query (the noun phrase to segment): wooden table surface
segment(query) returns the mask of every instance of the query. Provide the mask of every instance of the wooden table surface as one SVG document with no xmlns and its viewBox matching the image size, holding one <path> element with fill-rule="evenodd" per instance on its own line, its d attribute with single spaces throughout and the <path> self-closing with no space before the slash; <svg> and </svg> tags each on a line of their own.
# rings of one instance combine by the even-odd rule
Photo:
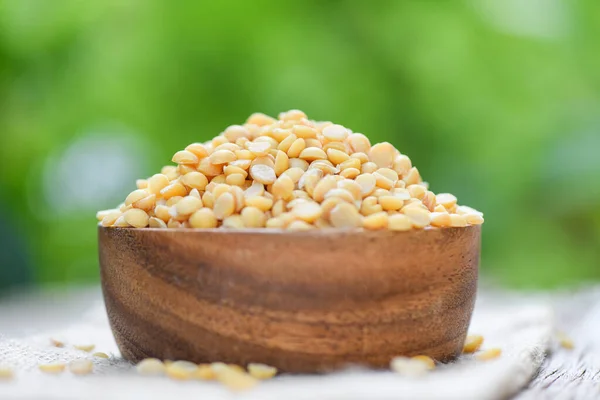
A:
<svg viewBox="0 0 600 400">
<path fill-rule="evenodd" d="M 547 356 L 538 373 L 526 389 L 516 396 L 517 400 L 534 399 L 600 399 L 600 287 L 596 286 L 575 291 L 541 294 L 553 304 L 556 315 L 557 328 L 573 341 L 574 348 L 570 350 L 560 347 Z"/>
<path fill-rule="evenodd" d="M 558 329 L 566 334 L 575 343 L 572 350 L 558 347 L 548 354 L 538 373 L 528 386 L 515 397 L 519 400 L 538 399 L 600 399 L 600 285 L 572 291 L 565 291 L 549 293 L 505 293 L 494 290 L 494 296 L 500 298 L 506 297 L 514 300 L 515 296 L 547 300 L 553 305 L 556 315 L 556 324 Z M 17 336 L 30 334 L 36 331 L 53 329 L 71 323 L 74 316 L 82 314 L 100 299 L 100 290 L 96 287 L 47 290 L 43 292 L 20 292 L 0 298 L 0 333 L 10 336 Z"/>
</svg>

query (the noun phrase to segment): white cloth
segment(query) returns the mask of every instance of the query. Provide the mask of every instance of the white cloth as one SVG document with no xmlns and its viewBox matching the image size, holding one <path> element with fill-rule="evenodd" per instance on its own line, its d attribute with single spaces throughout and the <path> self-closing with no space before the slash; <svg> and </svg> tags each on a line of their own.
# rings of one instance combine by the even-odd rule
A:
<svg viewBox="0 0 600 400">
<path fill-rule="evenodd" d="M 96 305 L 79 322 L 65 328 L 19 338 L 0 337 L 0 363 L 12 367 L 16 377 L 9 381 L 0 381 L 0 399 L 143 399 L 147 400 L 171 398 L 186 399 L 335 399 L 386 399 L 409 398 L 501 399 L 514 394 L 526 385 L 539 367 L 550 344 L 553 331 L 553 313 L 549 306 L 542 304 L 523 306 L 521 302 L 492 301 L 480 298 L 477 303 L 470 330 L 485 337 L 483 348 L 500 347 L 503 355 L 497 360 L 482 362 L 465 355 L 454 363 L 437 367 L 434 371 L 417 378 L 404 377 L 391 372 L 352 370 L 326 375 L 282 376 L 264 382 L 249 392 L 234 393 L 215 382 L 194 381 L 176 382 L 164 377 L 150 377 L 138 376 L 130 364 L 121 358 L 111 333 L 102 303 Z M 67 362 L 84 356 L 94 361 L 94 374 L 86 376 L 75 376 L 66 371 L 58 375 L 48 375 L 38 371 L 37 364 L 61 361 Z M 110 359 L 96 358 L 71 346 L 78 344 L 95 344 L 95 350 L 111 354 Z M 63 348 L 51 347 L 50 337 L 60 338 L 68 344 Z"/>
</svg>

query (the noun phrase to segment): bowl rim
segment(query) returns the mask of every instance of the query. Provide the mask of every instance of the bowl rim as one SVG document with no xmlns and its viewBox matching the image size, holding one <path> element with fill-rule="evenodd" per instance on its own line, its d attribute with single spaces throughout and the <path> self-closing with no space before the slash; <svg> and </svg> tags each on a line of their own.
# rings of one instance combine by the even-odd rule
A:
<svg viewBox="0 0 600 400">
<path fill-rule="evenodd" d="M 207 234 L 226 235 L 230 234 L 253 235 L 258 234 L 268 236 L 278 235 L 295 236 L 328 236 L 351 235 L 362 235 L 366 236 L 381 235 L 401 235 L 437 233 L 448 232 L 457 232 L 462 230 L 477 229 L 481 229 L 481 225 L 469 225 L 462 227 L 434 227 L 430 226 L 420 229 L 412 229 L 404 231 L 397 231 L 386 229 L 371 230 L 363 228 L 323 228 L 307 230 L 292 230 L 277 228 L 169 228 L 157 228 L 111 227 L 113 226 L 106 227 L 98 223 L 98 229 L 103 231 L 130 232 L 167 233 Z"/>
</svg>

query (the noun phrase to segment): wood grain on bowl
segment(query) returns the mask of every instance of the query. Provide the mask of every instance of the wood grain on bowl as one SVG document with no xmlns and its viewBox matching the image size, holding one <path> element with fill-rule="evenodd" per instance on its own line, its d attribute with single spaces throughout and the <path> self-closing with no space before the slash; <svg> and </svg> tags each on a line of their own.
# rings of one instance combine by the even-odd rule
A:
<svg viewBox="0 0 600 400">
<path fill-rule="evenodd" d="M 451 360 L 461 352 L 475 300 L 480 248 L 480 226 L 406 231 L 321 230 L 290 232 L 271 230 L 183 230 L 107 228 L 99 226 L 99 245 L 102 286 L 111 327 L 122 354 L 133 362 L 148 357 L 206 362 L 219 361 L 244 365 L 251 362 L 265 363 L 289 372 L 318 372 L 353 364 L 387 367 L 393 356 L 425 354 L 441 361 Z"/>
</svg>

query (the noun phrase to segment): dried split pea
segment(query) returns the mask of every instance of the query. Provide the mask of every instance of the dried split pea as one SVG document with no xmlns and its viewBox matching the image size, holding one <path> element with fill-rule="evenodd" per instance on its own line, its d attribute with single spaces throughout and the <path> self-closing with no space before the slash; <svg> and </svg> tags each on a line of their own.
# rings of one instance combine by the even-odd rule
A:
<svg viewBox="0 0 600 400">
<path fill-rule="evenodd" d="M 436 196 L 437 200 L 437 204 L 443 205 L 446 209 L 447 209 L 455 205 L 456 205 L 457 201 L 456 197 L 454 195 L 447 193 L 441 193 Z"/>
<path fill-rule="evenodd" d="M 396 149 L 388 142 L 383 142 L 374 145 L 370 148 L 369 155 L 370 160 L 376 164 L 378 168 L 387 168 L 392 167 L 395 156 Z"/>
<path fill-rule="evenodd" d="M 312 169 L 303 173 L 298 181 L 298 188 L 305 191 L 310 197 L 314 197 L 314 192 L 317 185 L 321 180 L 324 174 L 320 169 Z M 319 194 L 324 196 L 324 191 Z"/>
<path fill-rule="evenodd" d="M 378 198 L 378 201 L 384 211 L 388 211 L 397 210 L 401 209 L 404 205 L 404 201 L 400 198 L 392 195 L 385 195 Z"/>
<path fill-rule="evenodd" d="M 305 171 L 308 169 L 309 165 L 309 163 L 307 161 L 300 158 L 294 158 L 289 160 L 290 166 L 290 168 L 299 168 Z"/>
<path fill-rule="evenodd" d="M 574 344 L 573 340 L 564 333 L 559 331 L 556 335 L 560 346 L 568 350 L 572 350 L 574 348 Z"/>
<path fill-rule="evenodd" d="M 287 152 L 287 156 L 290 158 L 298 158 L 302 152 L 306 147 L 306 144 L 303 138 L 297 138 L 290 146 Z"/>
<path fill-rule="evenodd" d="M 209 157 L 202 159 L 198 165 L 197 170 L 203 174 L 207 177 L 215 177 L 222 173 L 223 165 L 221 164 L 215 164 L 211 163 Z"/>
<path fill-rule="evenodd" d="M 258 156 L 264 156 L 268 154 L 271 147 L 270 143 L 266 142 L 258 142 L 254 141 L 256 142 L 248 142 L 246 146 L 247 146 L 247 148 L 253 155 Z"/>
<path fill-rule="evenodd" d="M 250 375 L 226 364 L 222 363 L 212 363 L 211 367 L 215 373 L 216 379 L 230 389 L 236 391 L 248 390 L 254 387 L 258 384 L 258 380 Z"/>
<path fill-rule="evenodd" d="M 289 155 L 284 152 L 280 150 L 278 150 L 276 155 L 275 160 L 274 168 L 276 176 L 280 176 L 284 173 L 289 169 Z"/>
<path fill-rule="evenodd" d="M 455 208 L 455 213 L 463 215 L 472 213 L 477 214 L 481 216 L 484 214 L 470 207 L 462 205 L 457 205 Z"/>
<path fill-rule="evenodd" d="M 79 375 L 83 375 L 90 374 L 93 370 L 93 365 L 92 361 L 85 359 L 76 359 L 78 360 L 74 360 L 69 363 L 69 370 L 74 374 Z"/>
<path fill-rule="evenodd" d="M 320 203 L 325 200 L 325 195 L 331 190 L 337 188 L 337 183 L 335 179 L 331 176 L 327 176 L 317 182 L 315 186 L 312 194 L 312 198 L 316 201 Z"/>
<path fill-rule="evenodd" d="M 433 212 L 435 208 L 436 204 L 436 197 L 434 193 L 430 191 L 426 191 L 425 194 L 421 200 L 425 207 L 431 212 Z"/>
<path fill-rule="evenodd" d="M 64 339 L 60 338 L 50 338 L 50 342 L 52 346 L 56 347 L 61 348 L 65 346 L 65 342 Z"/>
<path fill-rule="evenodd" d="M 334 141 L 341 142 L 345 140 L 349 135 L 348 131 L 344 126 L 334 124 L 326 127 L 323 129 L 322 133 L 325 138 L 330 141 Z"/>
<path fill-rule="evenodd" d="M 175 361 L 165 366 L 165 372 L 168 377 L 175 380 L 188 380 L 193 378 L 197 370 L 197 365 L 188 361 L 183 361 Z"/>
<path fill-rule="evenodd" d="M 299 186 L 299 182 L 303 175 L 304 175 L 305 171 L 299 168 L 290 168 L 286 170 L 280 175 L 286 175 L 290 177 L 294 183 L 295 185 Z"/>
<path fill-rule="evenodd" d="M 351 147 L 355 153 L 360 153 L 365 154 L 369 153 L 371 146 L 369 139 L 364 135 L 359 133 L 355 133 L 350 135 L 348 141 Z"/>
<path fill-rule="evenodd" d="M 215 216 L 218 220 L 222 220 L 227 217 L 233 214 L 235 210 L 235 200 L 232 194 L 227 192 L 219 196 L 215 202 L 213 211 Z"/>
<path fill-rule="evenodd" d="M 448 212 L 448 211 L 443 205 L 437 204 L 434 208 L 434 212 Z"/>
<path fill-rule="evenodd" d="M 227 176 L 234 174 L 240 174 L 245 178 L 243 179 L 247 178 L 248 174 L 248 173 L 245 169 L 240 167 L 236 165 L 232 165 L 230 162 L 230 164 L 223 168 L 223 173 Z"/>
<path fill-rule="evenodd" d="M 409 186 L 408 185 L 407 189 L 410 194 L 412 198 L 422 199 L 424 198 L 427 191 L 422 185 L 414 184 Z"/>
<path fill-rule="evenodd" d="M 374 162 L 368 161 L 370 162 L 363 163 L 361 166 L 361 173 L 373 173 L 377 171 L 378 167 Z"/>
<path fill-rule="evenodd" d="M 185 150 L 181 150 L 183 151 L 179 151 L 173 156 L 172 160 L 174 163 L 181 164 L 197 164 L 199 160 L 197 156 L 193 153 L 189 151 Z"/>
<path fill-rule="evenodd" d="M 272 378 L 277 374 L 277 369 L 274 367 L 259 363 L 250 363 L 247 367 L 249 374 L 253 377 L 260 380 L 264 380 Z"/>
<path fill-rule="evenodd" d="M 264 212 L 260 209 L 256 207 L 249 206 L 244 208 L 241 212 L 241 218 L 243 223 L 243 227 L 252 228 L 257 228 L 264 227 L 266 223 L 266 216 Z"/>
<path fill-rule="evenodd" d="M 435 362 L 431 357 L 424 355 L 419 355 L 411 357 L 414 361 L 415 360 L 422 362 L 426 364 L 428 369 L 431 370 L 435 368 Z"/>
<path fill-rule="evenodd" d="M 465 341 L 465 343 L 463 347 L 463 353 L 473 353 L 479 349 L 483 343 L 484 339 L 483 336 L 479 335 L 468 335 Z"/>
<path fill-rule="evenodd" d="M 484 220 L 483 216 L 479 213 L 467 213 L 463 215 L 467 224 L 474 225 L 478 225 L 483 224 Z"/>
<path fill-rule="evenodd" d="M 417 168 L 413 166 L 409 171 L 403 178 L 404 181 L 407 186 L 420 183 L 422 180 L 419 172 Z"/>
<path fill-rule="evenodd" d="M 362 226 L 362 221 L 361 216 L 358 211 L 353 204 L 345 203 L 338 204 L 331 210 L 329 219 L 332 225 L 337 228 L 353 228 Z"/>
<path fill-rule="evenodd" d="M 177 178 L 179 174 L 178 173 L 178 167 L 170 165 L 162 167 L 160 173 L 164 175 L 169 179 L 167 180 L 173 180 Z"/>
<path fill-rule="evenodd" d="M 251 124 L 259 126 L 263 126 L 272 124 L 276 122 L 277 122 L 277 120 L 264 114 L 260 113 L 254 113 L 248 118 L 246 122 L 249 124 Z"/>
<path fill-rule="evenodd" d="M 110 226 L 114 225 L 118 218 L 122 216 L 122 214 L 119 210 L 115 210 L 110 213 L 105 215 L 103 219 L 101 221 L 101 225 L 107 227 L 105 226 Z"/>
<path fill-rule="evenodd" d="M 330 161 L 335 165 L 341 164 L 346 161 L 349 160 L 349 155 L 346 153 L 337 149 L 329 148 L 326 153 L 328 157 L 329 161 Z"/>
<path fill-rule="evenodd" d="M 66 369 L 66 365 L 63 363 L 51 363 L 49 364 L 42 364 L 38 365 L 38 367 L 42 372 L 52 374 L 56 374 L 61 373 Z"/>
<path fill-rule="evenodd" d="M 275 199 L 280 199 L 289 200 L 292 198 L 295 185 L 292 179 L 287 175 L 281 175 L 273 184 L 271 189 L 271 193 Z"/>
<path fill-rule="evenodd" d="M 187 174 L 187 173 L 195 171 L 195 166 L 193 165 L 188 165 L 182 164 L 177 167 L 177 175 L 181 176 Z M 175 174 L 172 174 L 173 177 L 175 177 Z"/>
<path fill-rule="evenodd" d="M 303 221 L 308 223 L 312 223 L 319 219 L 322 213 L 322 210 L 320 205 L 314 202 L 310 201 L 299 203 L 293 207 L 292 212 L 296 217 Z"/>
<path fill-rule="evenodd" d="M 183 196 L 187 195 L 188 192 L 184 185 L 178 182 L 175 182 L 165 187 L 160 191 L 160 195 L 166 200 L 170 199 L 170 198 L 179 196 Z"/>
<path fill-rule="evenodd" d="M 329 161 L 325 160 L 315 160 L 310 164 L 309 168 L 315 168 L 321 170 L 324 174 L 329 175 L 335 175 L 339 173 L 339 169 L 333 166 Z"/>
<path fill-rule="evenodd" d="M 215 136 L 210 142 L 211 147 L 213 150 L 224 144 L 228 142 L 228 140 L 223 136 Z"/>
<path fill-rule="evenodd" d="M 279 218 L 275 217 L 271 218 L 269 218 L 266 223 L 266 228 L 275 229 L 280 229 L 285 228 L 285 225 L 283 220 Z"/>
<path fill-rule="evenodd" d="M 431 218 L 429 211 L 416 207 L 407 207 L 402 210 L 403 214 L 407 217 L 415 228 L 422 228 L 430 224 Z"/>
<path fill-rule="evenodd" d="M 209 153 L 205 145 L 200 143 L 192 143 L 185 148 L 185 150 L 190 152 L 196 155 L 197 158 L 200 159 L 207 157 Z"/>
<path fill-rule="evenodd" d="M 276 178 L 275 170 L 271 167 L 267 165 L 260 164 L 256 164 L 250 167 L 250 174 L 253 179 L 257 182 L 267 185 L 274 183 L 277 177 Z"/>
<path fill-rule="evenodd" d="M 149 196 L 150 194 L 147 190 L 143 189 L 137 189 L 139 190 L 135 190 L 128 195 L 125 200 L 125 205 L 132 205 L 132 204 L 141 200 Z"/>
<path fill-rule="evenodd" d="M 256 196 L 263 196 L 264 192 L 264 185 L 261 183 L 255 181 L 244 191 L 244 195 L 246 198 Z"/>
<path fill-rule="evenodd" d="M 255 207 L 265 212 L 270 211 L 274 204 L 273 200 L 265 197 L 259 196 L 253 196 L 245 199 L 245 203 L 247 207 Z"/>
<path fill-rule="evenodd" d="M 199 364 L 196 370 L 193 375 L 194 378 L 202 380 L 215 380 L 216 378 L 216 374 L 213 369 L 212 369 L 210 364 Z"/>
<path fill-rule="evenodd" d="M 317 131 L 314 129 L 308 126 L 302 125 L 295 125 L 292 127 L 292 131 L 298 138 L 309 139 L 316 139 L 317 137 Z"/>
<path fill-rule="evenodd" d="M 149 193 L 154 194 L 159 194 L 161 190 L 168 186 L 170 182 L 169 178 L 163 174 L 156 174 L 148 179 L 148 185 L 147 189 Z"/>
<path fill-rule="evenodd" d="M 410 219 L 406 215 L 400 214 L 389 215 L 388 222 L 388 229 L 396 231 L 406 231 L 412 229 L 412 223 Z"/>
<path fill-rule="evenodd" d="M 362 215 L 367 216 L 380 212 L 383 210 L 381 205 L 378 203 L 378 199 L 374 196 L 370 196 L 366 198 L 362 202 L 361 206 L 361 210 L 360 210 Z"/>
<path fill-rule="evenodd" d="M 173 212 L 175 212 L 174 206 L 184 197 L 180 196 L 174 196 L 170 198 L 165 202 L 165 204 L 168 208 L 169 206 L 170 213 Z"/>
<path fill-rule="evenodd" d="M 174 229 L 178 229 L 183 227 L 183 224 L 180 222 L 173 219 L 170 219 L 168 223 L 167 224 L 167 228 Z"/>
<path fill-rule="evenodd" d="M 349 179 L 343 179 L 338 181 L 338 185 L 337 183 L 338 188 L 343 189 L 349 192 L 355 200 L 361 200 L 362 198 L 362 193 L 360 185 L 354 181 Z"/>
<path fill-rule="evenodd" d="M 278 115 L 279 119 L 283 121 L 299 121 L 308 118 L 306 114 L 300 110 L 293 109 L 286 112 L 283 112 Z"/>
<path fill-rule="evenodd" d="M 235 161 L 237 158 L 234 152 L 230 150 L 229 150 L 224 149 L 213 152 L 209 157 L 210 162 L 215 165 L 219 165 L 226 164 L 230 162 Z"/>
<path fill-rule="evenodd" d="M 137 179 L 136 182 L 136 187 L 139 189 L 146 189 L 148 186 L 148 181 L 145 179 Z"/>
<path fill-rule="evenodd" d="M 295 220 L 287 224 L 287 229 L 293 231 L 301 231 L 314 229 L 314 226 L 304 221 L 299 220 Z"/>
<path fill-rule="evenodd" d="M 357 159 L 360 163 L 361 164 L 365 164 L 363 163 L 369 162 L 369 158 L 367 154 L 364 152 L 356 152 L 351 155 L 351 159 Z"/>
<path fill-rule="evenodd" d="M 79 350 L 81 350 L 87 352 L 91 352 L 95 347 L 95 345 L 91 344 L 86 344 L 82 345 L 74 345 L 73 347 Z"/>
<path fill-rule="evenodd" d="M 201 208 L 203 204 L 202 203 L 201 199 L 193 196 L 186 196 L 178 202 L 175 206 L 176 211 L 178 215 L 190 215 Z"/>
<path fill-rule="evenodd" d="M 107 216 L 111 213 L 113 213 L 116 211 L 113 209 L 109 209 L 107 210 L 103 210 L 99 211 L 96 213 L 96 217 L 98 221 L 101 221 Z"/>
<path fill-rule="evenodd" d="M 250 134 L 250 132 L 244 126 L 236 125 L 232 125 L 225 129 L 223 133 L 223 135 L 228 141 L 233 142 L 241 138 L 247 138 Z"/>
<path fill-rule="evenodd" d="M 403 188 L 395 188 L 391 190 L 391 193 L 396 197 L 404 201 L 408 201 L 412 199 L 410 194 L 408 190 Z"/>
<path fill-rule="evenodd" d="M 216 201 L 222 194 L 227 193 L 231 191 L 231 186 L 227 184 L 223 183 L 217 183 L 216 184 L 214 180 L 211 184 L 211 185 L 215 184 L 208 190 L 212 190 L 212 193 Z"/>
<path fill-rule="evenodd" d="M 142 375 L 163 375 L 166 369 L 165 365 L 161 360 L 154 358 L 147 358 L 137 363 L 136 368 L 137 372 Z"/>
<path fill-rule="evenodd" d="M 152 194 L 151 194 L 133 203 L 132 202 L 132 207 L 143 210 L 143 211 L 148 212 L 154 209 L 156 204 L 156 195 Z"/>
<path fill-rule="evenodd" d="M 286 153 L 287 153 L 292 144 L 293 143 L 299 138 L 294 134 L 288 134 L 286 137 L 281 140 L 278 146 L 278 150 L 282 151 Z"/>
<path fill-rule="evenodd" d="M 390 363 L 390 368 L 392 371 L 402 375 L 414 377 L 420 376 L 426 374 L 430 368 L 429 364 L 421 360 L 407 357 L 394 357 Z"/>
<path fill-rule="evenodd" d="M 327 158 L 327 154 L 322 149 L 315 147 L 308 147 L 310 148 L 305 148 L 299 155 L 299 159 L 307 161 L 324 160 L 328 159 Z"/>
<path fill-rule="evenodd" d="M 344 171 L 347 169 L 355 169 L 360 171 L 360 169 L 362 164 L 360 159 L 356 158 L 356 154 L 353 154 L 352 156 L 338 165 L 340 171 Z"/>
<path fill-rule="evenodd" d="M 377 212 L 367 216 L 363 218 L 363 228 L 374 230 L 387 228 L 388 222 L 388 212 Z"/>
<path fill-rule="evenodd" d="M 245 227 L 244 225 L 244 221 L 240 215 L 231 215 L 223 219 L 222 223 L 222 227 L 224 228 L 235 229 L 241 229 Z"/>
<path fill-rule="evenodd" d="M 455 214 L 451 214 L 450 217 L 450 226 L 455 227 L 463 227 L 467 225 L 466 219 L 464 215 Z"/>
<path fill-rule="evenodd" d="M 329 190 L 325 195 L 325 199 L 327 199 L 333 197 L 337 197 L 348 203 L 352 203 L 356 200 L 355 199 L 351 193 L 347 190 L 338 188 L 336 188 Z"/>
<path fill-rule="evenodd" d="M 435 212 L 431 213 L 431 224 L 432 226 L 441 227 L 450 226 L 451 224 L 451 219 L 450 214 L 444 211 L 445 212 Z"/>
<path fill-rule="evenodd" d="M 401 155 L 399 155 L 395 157 L 392 165 L 392 169 L 393 169 L 397 172 L 399 176 L 403 176 L 407 174 L 410 170 L 412 168 L 412 164 L 410 159 L 405 155 L 399 154 Z"/>
<path fill-rule="evenodd" d="M 15 374 L 13 369 L 7 366 L 4 366 L 0 365 L 0 380 L 9 380 L 13 378 Z"/>
<path fill-rule="evenodd" d="M 482 361 L 486 361 L 494 359 L 500 357 L 502 352 L 501 349 L 497 348 L 490 348 L 492 349 L 485 350 L 476 354 L 475 357 L 478 360 Z"/>
<path fill-rule="evenodd" d="M 130 227 L 130 224 L 126 221 L 124 216 L 122 214 L 114 223 L 112 226 L 117 227 Z"/>
<path fill-rule="evenodd" d="M 351 167 L 349 168 L 348 168 L 341 170 L 340 175 L 348 179 L 353 179 L 360 175 L 360 170 L 356 168 Z"/>
<path fill-rule="evenodd" d="M 143 228 L 148 226 L 149 221 L 149 217 L 145 211 L 138 209 L 131 209 L 126 211 L 123 215 L 125 222 L 130 225 L 136 228 Z"/>
<path fill-rule="evenodd" d="M 201 191 L 205 189 L 208 183 L 208 178 L 203 174 L 199 172 L 195 171 L 194 172 L 190 172 L 186 174 L 181 178 L 183 184 L 187 186 Z"/>
</svg>

